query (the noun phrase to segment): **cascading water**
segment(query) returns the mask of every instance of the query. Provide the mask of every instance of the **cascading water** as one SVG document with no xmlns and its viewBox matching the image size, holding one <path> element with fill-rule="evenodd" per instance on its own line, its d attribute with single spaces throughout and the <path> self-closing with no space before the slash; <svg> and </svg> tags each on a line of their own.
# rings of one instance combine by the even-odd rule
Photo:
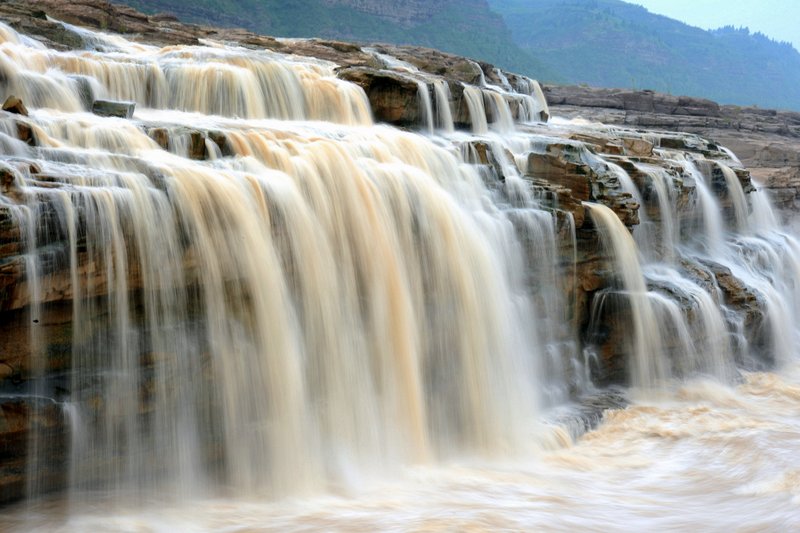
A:
<svg viewBox="0 0 800 533">
<path fill-rule="evenodd" d="M 540 341 L 525 334 L 525 323 L 535 323 L 536 308 L 518 274 L 526 267 L 510 213 L 499 208 L 473 168 L 461 164 L 453 154 L 412 135 L 378 127 L 358 129 L 335 125 L 246 121 L 143 109 L 136 116 L 150 128 L 163 124 L 172 154 L 166 153 L 136 125 L 65 110 L 37 111 L 31 118 L 37 130 L 39 174 L 60 176 L 66 185 L 53 191 L 11 169 L 27 202 L 43 204 L 56 215 L 46 238 L 65 237 L 60 252 L 68 263 L 74 310 L 72 397 L 84 425 L 72 429 L 78 442 L 72 449 L 70 485 L 76 489 L 152 489 L 165 481 L 177 481 L 188 491 L 217 478 L 237 491 L 287 495 L 383 470 L 389 466 L 466 453 L 524 450 L 537 402 L 536 371 Z M 166 52 L 131 47 L 107 57 L 42 52 L 40 66 L 67 68 L 93 77 L 102 96 L 124 97 L 159 107 L 163 100 L 180 109 L 234 116 L 319 117 L 310 103 L 325 100 L 326 115 L 343 123 L 364 122 L 365 103 L 353 86 L 327 93 L 341 82 L 318 77 L 326 68 L 219 48 L 188 48 Z M 197 126 L 218 132 L 231 156 L 200 163 L 187 159 Z M 32 59 L 14 65 L 8 58 L 9 84 L 25 98 L 42 89 L 19 80 Z M 279 87 L 276 104 L 258 108 L 266 88 Z M 37 280 L 35 243 L 29 243 L 28 274 Z M 57 89 L 79 101 L 78 90 L 66 80 Z M 171 87 L 144 99 L 138 86 Z M 214 71 L 221 85 L 195 90 Z M 219 472 L 205 468 L 209 455 L 222 459 Z M 547 212 L 529 227 L 553 225 Z M 29 300 L 38 305 L 43 295 L 31 287 Z M 552 238 L 534 244 L 555 246 Z"/>
<path fill-rule="evenodd" d="M 93 50 L 57 53 L 0 25 L 3 88 L 29 105 L 30 116 L 0 115 L 1 207 L 17 233 L 19 284 L 11 288 L 3 309 L 25 312 L 32 419 L 42 419 L 57 405 L 69 436 L 63 473 L 72 517 L 65 529 L 90 529 L 111 512 L 125 524 L 132 505 L 170 502 L 183 516 L 162 521 L 177 527 L 227 527 L 226 505 L 248 527 L 250 512 L 278 528 L 391 529 L 408 518 L 435 530 L 441 513 L 482 490 L 474 515 L 444 526 L 519 529 L 547 528 L 545 503 L 559 513 L 560 490 L 583 493 L 589 485 L 634 501 L 653 483 L 626 459 L 654 468 L 682 453 L 729 484 L 728 455 L 714 463 L 705 456 L 694 401 L 713 406 L 725 420 L 707 420 L 719 434 L 764 415 L 777 422 L 765 431 L 783 447 L 763 461 L 764 469 L 784 468 L 793 441 L 776 429 L 787 406 L 764 390 L 796 395 L 795 376 L 769 381 L 771 374 L 744 374 L 738 393 L 728 388 L 739 368 L 763 369 L 769 361 L 792 366 L 800 310 L 800 243 L 780 227 L 764 193 L 745 191 L 735 169 L 674 150 L 655 149 L 664 166 L 594 154 L 586 145 L 540 123 L 549 113 L 538 83 L 494 73 L 502 86 L 465 86 L 455 102 L 448 82 L 376 51 L 373 55 L 417 84 L 424 136 L 372 123 L 368 98 L 360 87 L 336 78 L 336 64 L 211 42 L 162 49 L 76 28 Z M 603 426 L 575 445 L 550 413 L 599 392 L 589 374 L 606 356 L 591 352 L 612 307 L 623 328 L 628 380 L 646 403 L 648 391 L 680 388 L 673 404 L 642 404 L 611 413 Z M 60 487 L 45 474 L 53 469 L 52 426 L 31 429 L 23 482 L 31 502 Z M 560 149 L 559 171 L 571 166 L 612 179 L 592 182 L 576 207 L 564 190 L 580 194 L 582 184 L 565 179 L 552 188 L 545 159 Z M 88 114 L 95 99 L 129 100 L 138 104 L 133 120 Z M 389 483 L 389 501 L 362 491 L 402 478 L 433 507 Z M 38 527 L 45 511 L 10 519 L 10 527 Z M 455 130 L 453 117 L 462 103 L 475 135 Z M 577 508 L 572 527 L 594 527 L 590 505 Z M 739 517 L 764 505 L 737 492 Z M 644 224 L 633 231 L 620 212 L 633 204 Z M 49 333 L 67 304 L 67 340 Z M 284 502 L 288 496 L 321 510 L 316 518 Z M 683 503 L 699 496 L 681 484 L 680 494 L 664 493 Z M 651 516 L 629 513 L 646 528 L 662 525 Z M 740 303 L 728 295 L 735 282 L 747 287 Z M 781 508 L 767 524 L 792 525 Z M 500 503 L 502 513 L 486 514 L 486 502 Z M 757 495 L 766 474 L 752 473 Z M 664 435 L 666 444 L 655 448 L 648 440 Z M 727 192 L 720 198 L 714 167 Z M 581 305 L 595 310 L 592 317 L 579 315 Z M 97 499 L 113 509 L 90 510 Z M 713 499 L 703 501 L 720 513 L 723 506 Z M 357 495 L 353 501 L 319 494 Z"/>
<path fill-rule="evenodd" d="M 502 95 L 494 91 L 485 91 L 484 94 L 489 101 L 493 116 L 497 118 L 493 121 L 493 126 L 499 133 L 511 133 L 514 129 L 514 120 L 511 114 L 508 104 L 505 100 Z"/>
<path fill-rule="evenodd" d="M 483 92 L 478 88 L 466 85 L 463 89 L 463 95 L 469 111 L 470 118 L 472 122 L 472 131 L 477 134 L 484 134 L 488 133 L 488 123 L 486 117 L 486 113 L 483 98 Z"/>
<path fill-rule="evenodd" d="M 418 82 L 418 92 L 420 103 L 421 113 L 423 117 L 423 122 L 425 125 L 428 132 L 433 134 L 434 128 L 434 118 L 433 107 L 427 85 L 423 82 Z"/>
<path fill-rule="evenodd" d="M 448 84 L 441 80 L 434 80 L 433 85 L 434 90 L 437 114 L 437 126 L 442 129 L 445 133 L 452 133 L 454 130 L 452 112 L 450 108 L 450 89 Z"/>
<path fill-rule="evenodd" d="M 667 369 L 661 356 L 662 352 L 659 323 L 646 287 L 645 281 L 638 258 L 638 253 L 632 236 L 619 219 L 608 207 L 597 204 L 587 204 L 595 223 L 599 226 L 602 237 L 614 254 L 617 265 L 615 270 L 620 274 L 625 295 L 630 304 L 633 329 L 631 342 L 632 368 L 633 384 L 646 389 L 655 387 L 659 381 L 667 377 Z"/>
<path fill-rule="evenodd" d="M 637 169 L 648 177 L 657 199 L 659 225 L 652 222 L 648 224 L 640 222 L 640 226 L 636 230 L 636 236 L 643 235 L 636 240 L 639 247 L 645 255 L 649 255 L 649 259 L 654 259 L 660 255 L 666 263 L 673 263 L 675 259 L 676 248 L 679 241 L 680 230 L 679 225 L 680 221 L 673 211 L 673 206 L 675 202 L 675 189 L 672 177 L 662 168 L 638 164 Z"/>
<path fill-rule="evenodd" d="M 721 161 L 718 165 L 723 174 L 725 180 L 728 193 L 730 195 L 733 206 L 735 218 L 736 228 L 741 231 L 747 227 L 748 208 L 745 194 L 738 177 L 732 169 Z"/>
<path fill-rule="evenodd" d="M 367 124 L 371 121 L 368 104 L 357 87 L 337 79 L 333 74 L 333 65 L 325 62 L 293 62 L 269 52 L 254 52 L 243 48 L 203 47 L 186 47 L 179 50 L 129 45 L 128 50 L 104 55 L 67 54 L 6 42 L 0 65 L 6 78 L 6 90 L 20 97 L 31 106 L 75 112 L 85 108 L 83 102 L 98 98 L 132 101 L 142 106 L 157 109 L 173 109 L 234 117 L 323 120 L 346 124 Z M 199 79 L 203 80 L 202 91 L 195 85 Z"/>
<path fill-rule="evenodd" d="M 685 163 L 686 170 L 694 180 L 702 218 L 701 230 L 696 232 L 704 242 L 707 254 L 714 256 L 718 255 L 722 251 L 719 247 L 724 241 L 724 223 L 718 201 L 714 197 L 703 175 L 692 160 L 680 155 L 678 159 Z"/>
</svg>

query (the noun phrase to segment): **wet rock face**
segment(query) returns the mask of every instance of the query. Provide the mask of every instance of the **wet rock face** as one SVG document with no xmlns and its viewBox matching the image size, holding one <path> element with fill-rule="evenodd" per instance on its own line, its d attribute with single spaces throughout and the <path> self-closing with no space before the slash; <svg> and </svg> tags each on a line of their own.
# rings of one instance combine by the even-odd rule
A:
<svg viewBox="0 0 800 533">
<path fill-rule="evenodd" d="M 3 111 L 21 115 L 28 116 L 28 111 L 21 99 L 15 96 L 11 95 L 4 102 L 2 107 Z"/>
<path fill-rule="evenodd" d="M 606 385 L 628 383 L 630 368 L 629 360 L 632 317 L 630 308 L 620 287 L 613 260 L 601 245 L 597 229 L 582 202 L 597 202 L 608 206 L 631 231 L 644 219 L 651 224 L 662 224 L 662 213 L 652 176 L 642 170 L 641 165 L 661 169 L 671 182 L 672 190 L 670 204 L 678 225 L 685 228 L 696 228 L 702 225 L 695 181 L 686 164 L 659 154 L 666 150 L 671 154 L 681 153 L 693 159 L 712 187 L 728 224 L 734 219 L 730 196 L 716 160 L 727 161 L 728 155 L 716 145 L 695 135 L 600 128 L 580 128 L 564 131 L 542 126 L 525 128 L 552 136 L 561 136 L 515 160 L 522 177 L 529 181 L 543 204 L 553 208 L 558 222 L 564 285 L 563 293 L 569 295 L 569 317 L 590 355 L 592 377 L 596 383 Z M 703 279 L 697 282 L 709 293 L 716 293 L 718 285 L 731 288 L 717 304 L 727 306 L 744 324 L 747 345 L 754 349 L 763 345 L 763 310 L 752 290 L 728 271 L 718 273 L 718 280 L 711 268 L 701 267 Z M 478 163 L 497 179 L 507 179 L 498 151 L 485 141 L 472 141 L 470 145 Z M 641 194 L 640 200 L 624 190 L 616 172 L 608 164 L 612 162 L 626 172 Z M 676 338 L 663 349 L 675 362 L 675 370 L 680 371 L 685 355 Z M 752 191 L 749 173 L 737 168 L 737 176 L 744 191 Z M 697 312 L 696 302 L 684 300 L 682 311 L 687 317 Z M 652 285 L 649 290 L 668 292 L 671 288 Z M 510 154 L 505 154 L 505 160 L 514 159 Z M 685 276 L 692 277 L 687 267 Z"/>
<path fill-rule="evenodd" d="M 128 119 L 132 118 L 135 108 L 135 102 L 121 102 L 102 100 L 95 100 L 92 105 L 92 112 L 98 116 L 123 118 Z"/>
<path fill-rule="evenodd" d="M 374 118 L 378 121 L 406 127 L 418 125 L 421 121 L 420 114 L 418 83 L 413 80 L 391 71 L 371 69 L 363 67 L 352 67 L 341 70 L 338 74 L 340 78 L 355 83 L 363 88 L 369 99 Z"/>
<path fill-rule="evenodd" d="M 600 384 L 628 383 L 630 368 L 628 358 L 632 319 L 631 311 L 625 296 L 620 291 L 612 260 L 601 246 L 591 218 L 583 213 L 582 201 L 598 202 L 610 207 L 624 224 L 633 230 L 643 219 L 652 224 L 662 224 L 662 214 L 652 177 L 642 167 L 659 168 L 672 183 L 670 204 L 678 225 L 686 230 L 702 227 L 695 179 L 687 165 L 669 154 L 681 154 L 693 160 L 718 201 L 727 225 L 735 221 L 732 198 L 720 166 L 714 161 L 729 162 L 729 155 L 717 144 L 692 134 L 626 130 L 599 127 L 583 128 L 576 126 L 577 131 L 563 132 L 565 143 L 554 140 L 541 149 L 528 154 L 521 169 L 527 179 L 552 193 L 559 188 L 566 189 L 558 201 L 551 200 L 552 207 L 570 212 L 575 222 L 577 248 L 564 247 L 563 265 L 569 265 L 570 253 L 575 253 L 574 269 L 565 266 L 566 291 L 574 296 L 571 309 L 583 342 L 591 354 L 593 379 Z M 754 361 L 745 359 L 747 350 L 759 351 L 766 347 L 763 302 L 754 290 L 724 267 L 703 265 L 684 265 L 685 277 L 693 279 L 710 294 L 719 294 L 717 304 L 725 306 L 730 320 L 729 329 L 742 328 L 744 339 L 731 341 L 739 363 L 744 367 L 753 368 Z M 624 170 L 640 192 L 640 198 L 634 198 L 623 190 L 617 177 L 603 161 L 615 164 Z M 675 372 L 681 372 L 685 350 L 676 339 L 668 338 L 663 350 L 672 359 Z M 685 317 L 699 313 L 696 302 L 671 293 L 670 298 L 680 302 Z M 745 194 L 754 191 L 748 171 L 736 167 L 735 174 Z M 673 288 L 651 283 L 650 291 L 669 293 Z M 600 161 L 592 155 L 603 155 Z"/>
<path fill-rule="evenodd" d="M 785 209 L 791 209 L 795 208 L 795 201 L 800 195 L 800 164 L 796 167 L 786 167 L 775 169 L 767 173 L 763 183 L 771 192 L 771 199 L 776 206 Z M 761 177 L 761 172 L 758 177 Z"/>
<path fill-rule="evenodd" d="M 36 399 L 25 393 L 15 397 L 12 392 L 4 396 L 0 398 L 0 453 L 2 457 L 0 464 L 0 504 L 7 503 L 20 499 L 28 488 L 35 487 L 43 494 L 63 489 L 66 485 L 67 471 L 59 466 L 67 461 L 68 429 L 64 412 L 61 406 L 47 399 Z M 39 457 L 46 457 L 46 460 L 33 461 L 29 455 L 32 441 L 39 447 Z M 9 388 L 6 384 L 2 383 L 4 390 Z"/>
</svg>

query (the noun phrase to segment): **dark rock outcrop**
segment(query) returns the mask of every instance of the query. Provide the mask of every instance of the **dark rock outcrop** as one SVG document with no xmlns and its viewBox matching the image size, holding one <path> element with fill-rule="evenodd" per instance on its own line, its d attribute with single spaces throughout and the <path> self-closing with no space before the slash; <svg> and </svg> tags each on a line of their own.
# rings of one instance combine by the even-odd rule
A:
<svg viewBox="0 0 800 533">
<path fill-rule="evenodd" d="M 121 102 L 102 100 L 95 100 L 92 105 L 92 112 L 98 116 L 124 118 L 128 119 L 132 118 L 135 108 L 135 102 Z"/>
<path fill-rule="evenodd" d="M 67 459 L 68 430 L 65 414 L 60 405 L 45 399 L 39 399 L 26 394 L 18 396 L 6 395 L 0 398 L 0 450 L 2 457 L 0 464 L 0 504 L 18 500 L 28 487 L 35 486 L 41 494 L 62 489 L 66 486 L 67 470 L 52 466 L 63 462 Z M 47 458 L 47 464 L 33 464 L 29 452 L 34 438 L 41 456 Z"/>
<path fill-rule="evenodd" d="M 4 111 L 25 116 L 28 116 L 28 111 L 22 100 L 15 96 L 12 95 L 7 98 L 3 104 L 2 109 Z"/>
<path fill-rule="evenodd" d="M 340 70 L 338 74 L 340 78 L 355 83 L 364 89 L 370 102 L 371 109 L 376 120 L 400 126 L 413 126 L 420 123 L 420 112 L 418 83 L 412 79 L 394 71 L 372 69 L 365 67 L 351 67 Z"/>
</svg>

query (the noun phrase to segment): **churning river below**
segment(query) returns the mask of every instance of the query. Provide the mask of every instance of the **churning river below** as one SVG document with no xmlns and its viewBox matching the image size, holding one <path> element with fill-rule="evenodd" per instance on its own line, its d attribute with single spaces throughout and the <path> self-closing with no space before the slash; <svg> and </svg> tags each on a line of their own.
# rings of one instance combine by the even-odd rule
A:
<svg viewBox="0 0 800 533">
<path fill-rule="evenodd" d="M 62 500 L 23 504 L 0 517 L 0 529 L 14 531 L 361 531 L 735 531 L 739 532 L 790 531 L 800 529 L 800 466 L 797 460 L 800 438 L 800 366 L 792 366 L 779 373 L 748 373 L 735 388 L 704 380 L 693 380 L 655 398 L 634 400 L 627 408 L 607 411 L 602 424 L 573 443 L 561 426 L 543 427 L 536 440 L 540 450 L 515 461 L 466 460 L 428 467 L 421 466 L 399 472 L 393 480 L 380 482 L 342 477 L 341 486 L 331 488 L 332 495 L 289 499 L 278 502 L 236 499 L 199 499 L 178 503 L 151 502 L 133 508 L 120 499 L 75 507 Z"/>
</svg>

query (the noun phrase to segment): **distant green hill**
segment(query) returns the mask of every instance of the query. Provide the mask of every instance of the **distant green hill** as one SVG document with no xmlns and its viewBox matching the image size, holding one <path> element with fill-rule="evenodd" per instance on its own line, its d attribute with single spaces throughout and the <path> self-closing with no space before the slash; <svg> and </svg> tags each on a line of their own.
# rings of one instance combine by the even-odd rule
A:
<svg viewBox="0 0 800 533">
<path fill-rule="evenodd" d="M 174 14 L 184 21 L 220 26 L 241 27 L 263 34 L 284 37 L 316 37 L 355 41 L 421 45 L 488 62 L 509 70 L 541 77 L 551 81 L 559 81 L 558 75 L 514 43 L 502 17 L 490 10 L 486 0 L 441 0 L 434 2 L 423 0 L 291 0 L 194 0 L 187 2 L 180 0 L 116 0 L 147 13 L 165 12 Z"/>
<path fill-rule="evenodd" d="M 169 12 L 186 21 L 222 26 L 238 26 L 269 35 L 291 37 L 317 37 L 356 41 L 422 45 L 489 62 L 543 81 L 610 87 L 648 89 L 674 94 L 710 98 L 723 103 L 800 110 L 800 54 L 789 44 L 772 41 L 765 36 L 729 27 L 710 32 L 693 27 L 618 0 L 341 0 L 121 0 L 147 13 Z"/>
<path fill-rule="evenodd" d="M 493 9 L 502 14 L 518 45 L 529 51 L 569 82 L 597 86 L 649 89 L 676 94 L 704 97 L 731 104 L 800 109 L 800 54 L 790 44 L 775 42 L 760 34 L 752 34 L 746 29 L 723 28 L 715 31 L 707 31 L 649 12 L 641 7 L 617 0 L 488 0 Z"/>
</svg>

